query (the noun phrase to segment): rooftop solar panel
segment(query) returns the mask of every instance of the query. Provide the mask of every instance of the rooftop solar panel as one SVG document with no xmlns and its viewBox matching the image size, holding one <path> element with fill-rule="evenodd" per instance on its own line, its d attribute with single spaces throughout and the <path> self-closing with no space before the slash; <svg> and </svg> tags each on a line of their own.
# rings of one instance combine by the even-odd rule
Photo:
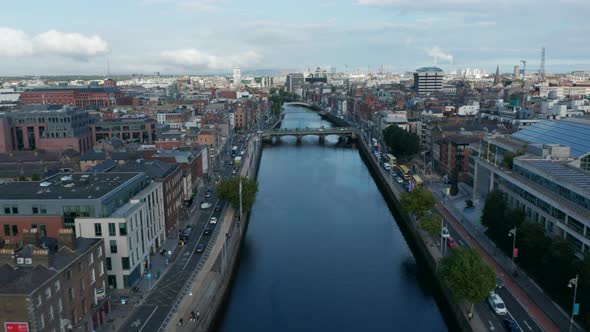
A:
<svg viewBox="0 0 590 332">
<path fill-rule="evenodd" d="M 513 134 L 512 136 L 530 143 L 545 144 L 559 144 L 571 147 L 572 156 L 578 157 L 589 152 L 590 152 L 590 125 L 586 122 L 579 122 L 560 120 L 547 120 L 525 128 Z"/>
</svg>

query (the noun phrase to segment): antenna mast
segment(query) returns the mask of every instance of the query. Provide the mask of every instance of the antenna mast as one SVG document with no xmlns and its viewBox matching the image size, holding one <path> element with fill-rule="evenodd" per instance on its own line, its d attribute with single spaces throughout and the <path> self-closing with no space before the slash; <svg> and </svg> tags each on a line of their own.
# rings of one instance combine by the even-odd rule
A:
<svg viewBox="0 0 590 332">
<path fill-rule="evenodd" d="M 539 72 L 541 81 L 544 81 L 545 79 L 545 47 L 542 47 L 541 60 Z"/>
</svg>

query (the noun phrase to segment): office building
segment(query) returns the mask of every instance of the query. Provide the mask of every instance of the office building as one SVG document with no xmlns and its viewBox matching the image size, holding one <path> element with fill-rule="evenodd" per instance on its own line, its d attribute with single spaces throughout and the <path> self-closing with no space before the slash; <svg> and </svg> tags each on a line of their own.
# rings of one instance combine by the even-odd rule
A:
<svg viewBox="0 0 590 332">
<path fill-rule="evenodd" d="M 110 140 L 114 138 L 118 138 L 126 143 L 134 142 L 144 144 L 153 144 L 156 140 L 156 121 L 155 121 L 144 116 L 139 116 L 135 117 L 131 117 L 108 120 L 100 120 L 91 124 L 91 131 L 92 143 L 95 144 L 103 140 Z"/>
<path fill-rule="evenodd" d="M 122 94 L 118 88 L 114 87 L 52 87 L 50 88 L 35 88 L 22 92 L 19 98 L 21 104 L 26 105 L 67 105 L 81 108 L 104 107 L 117 105 L 117 99 L 122 97 Z"/>
<path fill-rule="evenodd" d="M 424 67 L 416 70 L 414 74 L 414 87 L 418 94 L 426 94 L 435 93 L 441 91 L 443 87 L 443 82 L 444 74 L 441 68 L 435 67 Z"/>
<path fill-rule="evenodd" d="M 301 73 L 292 73 L 287 75 L 287 78 L 285 84 L 287 92 L 294 93 L 301 95 L 301 91 L 303 87 L 304 83 L 304 75 Z"/>
</svg>

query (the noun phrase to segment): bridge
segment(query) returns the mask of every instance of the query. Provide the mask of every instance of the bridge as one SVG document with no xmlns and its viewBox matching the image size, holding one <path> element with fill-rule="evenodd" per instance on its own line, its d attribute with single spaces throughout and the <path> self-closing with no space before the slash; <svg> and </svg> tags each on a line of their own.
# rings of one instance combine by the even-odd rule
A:
<svg viewBox="0 0 590 332">
<path fill-rule="evenodd" d="M 345 141 L 349 142 L 358 139 L 358 133 L 356 129 L 352 127 L 333 127 L 329 128 L 296 128 L 292 129 L 280 128 L 270 129 L 261 133 L 262 140 L 268 142 L 279 142 L 281 137 L 288 136 L 296 137 L 297 143 L 301 142 L 303 137 L 312 135 L 314 136 L 318 136 L 320 143 L 324 142 L 326 136 L 335 135 L 339 137 L 339 142 Z"/>
</svg>

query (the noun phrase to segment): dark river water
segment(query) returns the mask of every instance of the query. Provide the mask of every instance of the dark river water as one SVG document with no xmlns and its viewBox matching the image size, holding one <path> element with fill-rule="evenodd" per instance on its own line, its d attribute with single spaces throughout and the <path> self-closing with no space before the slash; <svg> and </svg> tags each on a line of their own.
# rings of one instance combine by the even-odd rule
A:
<svg viewBox="0 0 590 332">
<path fill-rule="evenodd" d="M 259 332 L 302 331 L 447 331 L 445 322 L 429 287 L 429 279 L 416 264 L 411 252 L 387 205 L 356 148 L 336 145 L 334 137 L 327 137 L 325 145 L 319 145 L 317 136 L 304 137 L 302 144 L 296 145 L 295 138 L 285 137 L 280 144 L 268 145 L 264 147 L 259 175 L 259 192 L 252 213 L 240 261 L 223 316 L 216 329 L 222 332 L 255 331 Z M 287 106 L 287 113 L 282 124 L 284 128 L 331 126 L 317 115 L 302 108 Z"/>
</svg>

